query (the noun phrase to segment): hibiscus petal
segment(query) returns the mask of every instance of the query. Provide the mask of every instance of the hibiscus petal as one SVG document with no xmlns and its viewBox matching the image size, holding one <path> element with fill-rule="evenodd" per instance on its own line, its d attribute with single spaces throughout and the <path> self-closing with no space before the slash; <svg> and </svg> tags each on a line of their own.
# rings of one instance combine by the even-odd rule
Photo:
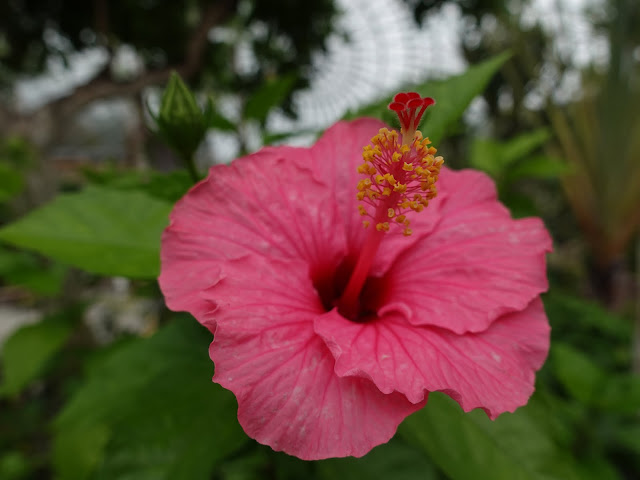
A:
<svg viewBox="0 0 640 480">
<path fill-rule="evenodd" d="M 247 257 L 231 262 L 235 271 L 205 293 L 207 297 L 215 300 L 219 308 L 214 314 L 216 326 L 214 340 L 210 348 L 210 355 L 216 366 L 214 381 L 234 392 L 238 401 L 238 419 L 246 433 L 259 442 L 306 460 L 315 460 L 329 457 L 362 456 L 375 446 L 388 441 L 406 416 L 422 407 L 423 403 L 414 405 L 399 393 L 383 394 L 369 380 L 356 377 L 339 378 L 334 372 L 334 358 L 322 340 L 313 330 L 313 320 L 324 311 L 301 264 L 293 262 L 265 261 Z M 236 272 L 246 272 L 242 278 Z"/>
<path fill-rule="evenodd" d="M 311 149 L 310 153 L 314 167 L 313 172 L 316 179 L 326 182 L 329 186 L 345 227 L 350 251 L 357 249 L 364 239 L 365 233 L 362 223 L 362 219 L 358 214 L 357 206 L 359 202 L 356 198 L 357 191 L 356 187 L 358 182 L 363 176 L 357 172 L 357 168 L 363 161 L 362 153 L 363 147 L 369 144 L 373 136 L 377 134 L 380 128 L 387 127 L 382 121 L 366 118 L 350 122 L 338 122 L 328 129 L 325 133 Z"/>
<path fill-rule="evenodd" d="M 486 330 L 480 333 L 455 334 L 445 329 L 434 327 L 418 327 L 411 324 L 401 315 L 392 314 L 367 323 L 355 323 L 344 319 L 333 311 L 315 320 L 315 329 L 324 339 L 336 359 L 335 372 L 342 377 L 359 377 L 371 379 L 383 393 L 399 392 L 405 394 L 410 402 L 421 402 L 429 391 L 443 391 L 457 401 L 466 412 L 481 407 L 493 419 L 503 412 L 511 412 L 526 403 L 534 390 L 535 371 L 540 368 L 548 352 L 550 330 L 541 300 L 537 297 L 524 311 L 507 314 L 496 321 Z"/>
<path fill-rule="evenodd" d="M 551 250 L 551 240 L 542 222 L 536 218 L 513 220 L 506 209 L 497 202 L 493 182 L 484 174 L 473 171 L 454 172 L 443 169 L 439 186 L 446 195 L 440 206 L 440 221 L 431 233 L 422 236 L 398 257 L 387 274 L 384 306 L 379 312 L 380 316 L 392 311 L 403 312 L 414 325 L 431 325 L 445 328 L 457 333 L 484 331 L 495 319 L 506 313 L 521 310 L 548 287 L 546 275 L 545 253 Z"/>
<path fill-rule="evenodd" d="M 189 311 L 197 317 L 204 315 L 210 306 L 200 298 L 199 292 L 216 283 L 220 277 L 221 268 L 227 260 L 246 255 L 301 259 L 312 265 L 329 261 L 338 264 L 338 258 L 345 253 L 345 239 L 329 188 L 320 180 L 313 180 L 308 149 L 280 147 L 263 149 L 258 153 L 235 161 L 229 166 L 214 166 L 207 179 L 195 186 L 175 207 L 170 216 L 171 222 L 163 234 L 161 255 L 162 269 L 159 282 L 170 309 Z"/>
</svg>

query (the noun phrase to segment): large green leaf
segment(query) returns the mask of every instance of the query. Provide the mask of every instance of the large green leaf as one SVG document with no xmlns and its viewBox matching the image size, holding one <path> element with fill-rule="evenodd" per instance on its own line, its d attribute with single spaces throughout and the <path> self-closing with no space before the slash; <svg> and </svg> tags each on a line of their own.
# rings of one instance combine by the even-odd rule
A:
<svg viewBox="0 0 640 480">
<path fill-rule="evenodd" d="M 421 126 L 421 131 L 437 146 L 456 124 L 472 100 L 484 90 L 492 77 L 510 56 L 510 53 L 503 53 L 477 65 L 472 66 L 462 74 L 442 80 L 435 80 L 408 87 L 407 91 L 415 91 L 424 96 L 432 97 L 437 101 L 436 105 L 428 109 Z M 388 111 L 387 106 L 393 93 L 390 93 L 387 97 L 378 102 L 369 105 L 355 112 L 348 113 L 345 118 L 353 118 L 363 116 L 372 116 L 383 119 L 392 125 L 396 125 L 395 114 Z"/>
<path fill-rule="evenodd" d="M 436 99 L 437 104 L 431 108 L 422 124 L 421 130 L 429 137 L 433 144 L 437 146 L 450 130 L 457 122 L 473 99 L 484 91 L 490 80 L 511 55 L 510 53 L 503 53 L 477 65 L 471 67 L 462 74 L 445 80 L 430 82 L 417 86 L 415 90 L 423 96 L 429 96 Z"/>
<path fill-rule="evenodd" d="M 86 380 L 54 422 L 54 466 L 61 479 L 101 478 L 108 479 L 209 479 L 215 465 L 248 440 L 237 422 L 235 400 L 232 394 L 211 382 L 213 366 L 206 354 L 211 335 L 193 320 L 180 318 L 167 326 L 147 340 L 135 340 L 109 353 L 93 363 Z"/>
<path fill-rule="evenodd" d="M 188 171 L 179 169 L 169 173 L 163 173 L 151 170 L 142 172 L 110 168 L 102 168 L 98 169 L 84 169 L 83 174 L 93 185 L 114 190 L 139 191 L 158 199 L 174 203 L 182 197 L 193 185 L 193 180 Z"/>
<path fill-rule="evenodd" d="M 62 262 L 99 274 L 149 278 L 157 276 L 159 268 L 159 252 L 161 232 L 166 225 L 171 204 L 138 192 L 119 191 L 92 187 L 82 192 L 60 195 L 50 203 L 30 213 L 25 217 L 0 229 L 0 239 L 16 246 L 33 250 Z"/>
<path fill-rule="evenodd" d="M 400 434 L 428 453 L 433 461 L 453 480 L 471 480 L 482 478 L 497 480 L 535 480 L 548 479 L 567 480 L 584 478 L 577 472 L 570 454 L 562 451 L 549 433 L 540 426 L 538 417 L 527 414 L 526 409 L 521 409 L 514 414 L 504 414 L 492 423 L 481 410 L 465 414 L 454 401 L 441 393 L 431 393 L 426 407 L 409 417 L 400 427 Z"/>
<path fill-rule="evenodd" d="M 3 382 L 0 388 L 0 394 L 7 395 L 14 395 L 18 393 L 30 382 L 39 376 L 47 365 L 50 359 L 63 347 L 73 330 L 72 323 L 60 318 L 50 318 L 33 325 L 25 326 L 14 333 L 7 341 L 2 350 Z"/>
</svg>

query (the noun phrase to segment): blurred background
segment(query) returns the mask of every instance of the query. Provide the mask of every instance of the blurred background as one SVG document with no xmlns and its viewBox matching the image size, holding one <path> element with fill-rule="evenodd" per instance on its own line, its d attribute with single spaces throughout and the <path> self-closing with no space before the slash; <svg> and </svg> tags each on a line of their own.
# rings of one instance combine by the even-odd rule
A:
<svg viewBox="0 0 640 480">
<path fill-rule="evenodd" d="M 640 4 L 635 0 L 188 0 L 48 1 L 6 0 L 0 3 L 0 426 L 0 478 L 339 478 L 362 475 L 372 478 L 559 478 L 638 479 L 640 472 Z M 191 405 L 192 399 L 146 388 L 161 376 L 181 377 L 186 368 L 210 378 L 213 369 L 206 357 L 207 332 L 164 329 L 176 316 L 165 309 L 156 282 L 158 238 L 169 208 L 210 165 L 226 162 L 269 144 L 309 145 L 333 122 L 366 114 L 387 118 L 383 108 L 393 94 L 406 88 L 435 97 L 438 103 L 423 127 L 451 167 L 482 169 L 494 178 L 501 198 L 515 217 L 541 216 L 553 235 L 555 251 L 549 257 L 550 292 L 543 297 L 553 330 L 552 349 L 530 405 L 492 424 L 478 415 L 462 416 L 442 399 L 439 416 L 421 420 L 421 431 L 449 432 L 452 449 L 465 445 L 485 461 L 468 460 L 465 468 L 440 437 L 440 448 L 413 435 L 409 424 L 394 441 L 362 459 L 304 463 L 251 444 L 228 424 L 208 423 L 212 430 L 228 428 L 233 442 L 222 435 L 208 441 L 185 411 L 167 413 L 166 405 Z M 165 113 L 172 71 L 188 85 L 203 116 L 194 121 L 200 134 L 186 146 L 171 136 Z M 173 348 L 185 354 L 182 369 L 150 371 L 144 359 Z M 136 237 L 150 257 L 127 264 L 129 252 L 118 235 Z M 204 392 L 185 390 L 231 410 L 234 401 L 207 384 Z M 110 198 L 132 218 L 95 223 Z M 102 232 L 94 250 L 83 251 L 87 224 Z M 157 212 L 155 223 L 137 223 L 136 210 Z M 145 390 L 152 405 L 145 410 L 130 400 Z M 211 455 L 189 453 L 195 441 L 203 442 Z M 101 255 L 100 245 L 118 258 Z"/>
</svg>

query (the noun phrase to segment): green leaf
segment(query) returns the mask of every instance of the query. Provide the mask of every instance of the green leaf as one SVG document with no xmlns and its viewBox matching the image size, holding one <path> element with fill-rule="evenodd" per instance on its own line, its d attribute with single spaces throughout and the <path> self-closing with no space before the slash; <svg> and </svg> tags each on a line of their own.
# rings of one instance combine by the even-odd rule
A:
<svg viewBox="0 0 640 480">
<path fill-rule="evenodd" d="M 545 308 L 554 329 L 562 327 L 569 331 L 576 332 L 576 322 L 585 327 L 590 327 L 597 331 L 598 336 L 604 334 L 625 342 L 629 339 L 632 333 L 632 322 L 603 308 L 594 302 L 575 296 L 558 292 L 552 288 L 552 292 L 544 295 Z M 591 337 L 594 332 L 588 332 Z"/>
<path fill-rule="evenodd" d="M 500 160 L 500 156 L 499 152 L 500 144 L 490 139 L 476 138 L 472 143 L 470 148 L 469 163 L 473 168 L 483 171 L 490 175 L 494 179 L 498 179 L 503 173 L 503 169 Z"/>
<path fill-rule="evenodd" d="M 92 364 L 86 382 L 79 389 L 54 422 L 54 463 L 60 478 L 84 478 L 67 472 L 81 471 L 89 462 L 92 478 L 117 479 L 209 479 L 213 468 L 248 440 L 237 422 L 235 399 L 232 394 L 211 382 L 213 366 L 207 355 L 207 346 L 211 339 L 211 334 L 193 320 L 180 317 L 148 339 L 132 341 L 102 357 Z M 83 437 L 84 432 L 98 438 L 93 444 L 86 445 L 73 439 Z M 96 457 L 100 461 L 85 462 Z"/>
<path fill-rule="evenodd" d="M 32 381 L 42 374 L 52 357 L 62 349 L 73 330 L 72 323 L 61 318 L 50 318 L 33 325 L 26 326 L 16 331 L 7 341 L 2 351 L 3 376 L 4 380 L 0 389 L 0 393 L 11 396 L 17 394 Z"/>
<path fill-rule="evenodd" d="M 536 130 L 526 133 L 520 135 L 501 144 L 501 156 L 503 165 L 508 166 L 525 157 L 533 153 L 547 142 L 550 137 L 549 129 L 541 128 Z"/>
<path fill-rule="evenodd" d="M 640 377 L 632 373 L 630 374 L 611 374 L 607 375 L 600 391 L 595 399 L 595 403 L 600 408 L 612 412 L 626 413 L 630 414 L 637 413 L 640 405 Z"/>
<path fill-rule="evenodd" d="M 0 203 L 6 202 L 21 192 L 25 185 L 24 177 L 22 173 L 16 169 L 3 163 L 0 163 Z"/>
<path fill-rule="evenodd" d="M 21 219 L 0 229 L 0 239 L 13 245 L 33 250 L 57 260 L 97 274 L 149 278 L 156 277 L 159 270 L 159 250 L 161 233 L 166 224 L 171 205 L 139 192 L 128 192 L 91 187 L 80 193 L 64 194 L 59 196 L 50 203 L 30 213 Z"/>
<path fill-rule="evenodd" d="M 244 112 L 244 117 L 248 119 L 255 119 L 262 122 L 265 121 L 268 114 L 271 109 L 281 104 L 293 87 L 297 77 L 291 75 L 280 77 L 269 80 L 257 90 L 253 94 L 246 102 Z"/>
<path fill-rule="evenodd" d="M 522 178 L 534 178 L 547 179 L 556 178 L 571 172 L 569 165 L 561 160 L 556 158 L 544 155 L 537 155 L 521 160 L 509 170 L 507 174 L 509 183 Z"/>
<path fill-rule="evenodd" d="M 636 420 L 634 423 L 621 426 L 615 431 L 616 440 L 620 445 L 636 454 L 640 459 L 640 443 L 638 440 L 640 437 L 640 422 Z"/>
<path fill-rule="evenodd" d="M 408 87 L 406 91 L 415 91 L 425 96 L 433 97 L 437 103 L 428 109 L 420 128 L 436 147 L 453 129 L 472 100 L 478 95 L 483 92 L 490 80 L 510 56 L 510 53 L 503 53 L 479 64 L 473 66 L 463 73 L 444 80 L 431 81 Z M 364 116 L 372 116 L 382 119 L 391 125 L 398 124 L 394 114 L 388 111 L 387 106 L 393 94 L 389 93 L 383 100 L 366 106 L 354 112 L 350 112 L 344 117 L 348 119 Z"/>
<path fill-rule="evenodd" d="M 58 295 L 61 291 L 68 269 L 63 265 L 53 262 L 46 262 L 35 254 L 23 251 L 17 251 L 12 248 L 6 248 L 0 245 L 0 277 L 8 284 L 23 287 L 37 294 L 50 297 Z"/>
<path fill-rule="evenodd" d="M 32 464 L 26 456 L 20 451 L 16 450 L 0 453 L 0 477 L 4 480 L 16 480 L 25 479 L 33 468 Z"/>
<path fill-rule="evenodd" d="M 10 136 L 0 140 L 0 163 L 8 164 L 19 171 L 24 172 L 33 167 L 37 162 L 38 155 L 36 149 L 25 139 L 19 136 Z"/>
<path fill-rule="evenodd" d="M 556 376 L 569 392 L 573 396 L 581 402 L 588 405 L 593 403 L 600 391 L 606 377 L 606 373 L 589 359 L 586 355 L 567 344 L 555 342 L 551 350 L 551 361 Z"/>
<path fill-rule="evenodd" d="M 526 157 L 539 148 L 549 139 L 550 135 L 547 129 L 539 129 L 532 132 L 520 135 L 510 140 L 502 142 L 481 138 L 475 139 L 471 147 L 469 162 L 475 168 L 485 171 L 495 179 L 499 179 L 510 173 L 516 163 L 520 164 Z M 536 157 L 526 162 L 529 167 L 528 171 L 521 166 L 522 171 L 520 176 L 530 176 L 537 173 L 539 177 L 544 170 L 540 164 L 542 158 L 549 160 L 549 157 Z M 552 169 L 547 162 L 544 166 L 548 170 Z"/>
<path fill-rule="evenodd" d="M 98 170 L 94 169 L 84 169 L 83 174 L 92 184 L 113 189 L 130 191 L 135 190 L 146 193 L 151 196 L 156 198 L 174 203 L 184 195 L 193 185 L 193 180 L 187 171 L 183 170 L 176 170 L 169 173 L 162 173 L 155 171 L 145 171 L 141 172 L 129 171 L 124 171 L 112 168 L 102 169 Z"/>
<path fill-rule="evenodd" d="M 424 450 L 439 467 L 453 480 L 491 479 L 496 480 L 526 480 L 555 479 L 560 480 L 581 479 L 572 458 L 567 452 L 563 452 L 536 420 L 526 413 L 526 407 L 520 409 L 514 414 L 505 413 L 494 421 L 489 420 L 482 411 L 464 413 L 454 401 L 440 393 L 431 393 L 426 407 L 409 417 L 400 427 L 399 433 L 414 445 Z"/>
<path fill-rule="evenodd" d="M 340 479 L 355 479 L 386 480 L 390 479 L 399 480 L 426 480 L 439 478 L 434 465 L 429 462 L 424 453 L 408 445 L 395 437 L 388 443 L 375 448 L 363 458 L 349 458 L 331 459 L 317 462 L 318 478 L 327 480 Z"/>
<path fill-rule="evenodd" d="M 53 467 L 57 474 L 57 478 L 62 480 L 69 479 L 83 479 L 88 478 L 102 460 L 111 432 L 106 425 L 98 423 L 76 428 L 71 428 L 62 435 L 57 438 L 53 445 Z"/>
<path fill-rule="evenodd" d="M 438 102 L 434 106 L 428 109 L 426 117 L 421 126 L 422 132 L 437 146 L 461 117 L 468 106 L 475 97 L 483 92 L 491 79 L 502 66 L 510 57 L 511 53 L 503 53 L 479 64 L 473 66 L 460 75 L 441 81 L 430 82 L 417 86 L 414 90 L 422 95 L 433 97 Z"/>
</svg>

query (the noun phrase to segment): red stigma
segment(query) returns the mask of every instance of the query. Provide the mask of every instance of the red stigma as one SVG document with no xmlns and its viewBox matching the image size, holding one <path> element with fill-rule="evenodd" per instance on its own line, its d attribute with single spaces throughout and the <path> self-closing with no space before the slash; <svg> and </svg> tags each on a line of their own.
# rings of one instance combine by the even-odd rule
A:
<svg viewBox="0 0 640 480">
<path fill-rule="evenodd" d="M 434 99 L 430 97 L 422 97 L 416 92 L 402 92 L 395 95 L 392 102 L 388 106 L 389 109 L 396 112 L 400 121 L 403 133 L 417 130 L 420 121 L 427 108 L 435 103 Z"/>
</svg>

